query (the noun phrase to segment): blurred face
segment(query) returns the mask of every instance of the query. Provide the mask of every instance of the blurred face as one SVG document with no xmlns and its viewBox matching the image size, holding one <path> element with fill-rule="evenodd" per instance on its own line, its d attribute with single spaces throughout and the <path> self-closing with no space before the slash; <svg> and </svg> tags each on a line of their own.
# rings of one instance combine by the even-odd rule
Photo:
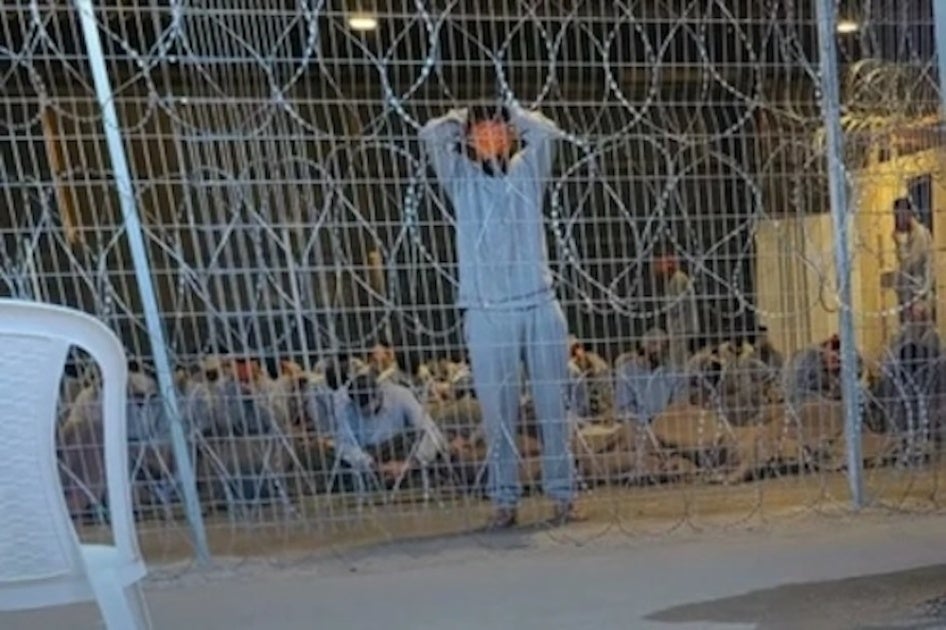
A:
<svg viewBox="0 0 946 630">
<path fill-rule="evenodd" d="M 912 219 L 912 213 L 907 209 L 899 208 L 895 210 L 895 227 L 898 232 L 905 232 L 910 231 L 912 224 L 911 217 Z"/>
<path fill-rule="evenodd" d="M 240 384 L 240 388 L 245 392 L 252 393 L 261 377 L 263 371 L 257 362 L 248 360 L 237 360 L 232 363 L 232 369 L 235 380 Z"/>
<path fill-rule="evenodd" d="M 663 348 L 661 342 L 652 342 L 644 345 L 643 350 L 646 358 L 652 367 L 660 366 Z"/>
<path fill-rule="evenodd" d="M 840 371 L 840 356 L 838 351 L 831 348 L 824 348 L 822 354 L 825 367 L 829 372 L 836 372 Z"/>
<path fill-rule="evenodd" d="M 570 354 L 572 358 L 579 361 L 583 358 L 585 354 L 585 350 L 582 345 L 582 344 L 578 342 L 574 342 L 570 347 Z"/>
<path fill-rule="evenodd" d="M 393 350 L 381 344 L 378 344 L 373 347 L 370 358 L 371 363 L 376 367 L 382 371 L 388 368 L 394 361 Z"/>
<path fill-rule="evenodd" d="M 507 123 L 500 120 L 479 121 L 471 125 L 469 132 L 469 142 L 476 160 L 483 162 L 502 162 L 510 158 L 515 139 L 515 134 Z"/>
<path fill-rule="evenodd" d="M 931 321 L 931 316 L 930 311 L 926 304 L 920 302 L 912 304 L 907 310 L 906 315 L 908 321 L 916 323 L 922 323 Z"/>
<path fill-rule="evenodd" d="M 674 273 L 677 267 L 676 260 L 673 256 L 662 256 L 655 259 L 654 264 L 655 273 L 661 276 L 668 276 Z"/>
</svg>

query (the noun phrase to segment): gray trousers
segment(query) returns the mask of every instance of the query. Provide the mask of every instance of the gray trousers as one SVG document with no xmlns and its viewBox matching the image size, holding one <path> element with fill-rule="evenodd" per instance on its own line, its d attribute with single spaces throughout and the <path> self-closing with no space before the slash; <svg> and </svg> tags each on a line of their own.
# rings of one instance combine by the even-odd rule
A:
<svg viewBox="0 0 946 630">
<path fill-rule="evenodd" d="M 551 300 L 534 306 L 509 311 L 472 309 L 465 313 L 465 331 L 476 393 L 482 409 L 484 430 L 489 453 L 488 494 L 496 507 L 512 507 L 517 504 L 522 492 L 519 476 L 519 460 L 515 441 L 519 424 L 522 362 L 526 365 L 543 448 L 541 460 L 544 492 L 557 502 L 571 501 L 574 496 L 574 462 L 570 447 L 571 429 L 566 410 L 568 379 L 567 322 L 557 301 Z"/>
</svg>

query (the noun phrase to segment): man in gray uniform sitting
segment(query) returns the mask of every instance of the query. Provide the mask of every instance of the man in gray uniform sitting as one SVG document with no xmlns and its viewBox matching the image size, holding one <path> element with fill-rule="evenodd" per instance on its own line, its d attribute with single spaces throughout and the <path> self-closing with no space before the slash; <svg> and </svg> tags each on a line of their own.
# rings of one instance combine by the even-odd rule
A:
<svg viewBox="0 0 946 630">
<path fill-rule="evenodd" d="M 343 462 L 356 471 L 376 470 L 391 482 L 401 478 L 412 468 L 429 466 L 438 456 L 447 452 L 446 442 L 439 430 L 410 390 L 391 381 L 379 382 L 372 371 L 355 376 L 348 388 L 337 393 L 335 446 Z"/>
</svg>

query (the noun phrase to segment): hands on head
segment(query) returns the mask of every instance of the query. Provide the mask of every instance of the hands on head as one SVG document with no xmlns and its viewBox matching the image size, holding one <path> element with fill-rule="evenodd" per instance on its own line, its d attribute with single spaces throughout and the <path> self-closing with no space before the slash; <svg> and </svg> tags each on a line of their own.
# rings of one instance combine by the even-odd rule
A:
<svg viewBox="0 0 946 630">
<path fill-rule="evenodd" d="M 487 163 L 491 162 L 502 163 L 507 162 L 512 156 L 517 140 L 516 132 L 510 123 L 509 112 L 504 106 L 475 106 L 467 110 L 466 133 L 466 139 L 471 152 L 471 157 L 480 162 Z"/>
</svg>

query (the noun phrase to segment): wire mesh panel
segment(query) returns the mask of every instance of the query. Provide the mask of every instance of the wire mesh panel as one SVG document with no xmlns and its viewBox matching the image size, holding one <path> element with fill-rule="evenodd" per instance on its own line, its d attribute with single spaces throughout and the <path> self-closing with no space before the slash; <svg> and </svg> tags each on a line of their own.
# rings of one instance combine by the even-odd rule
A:
<svg viewBox="0 0 946 630">
<path fill-rule="evenodd" d="M 847 500 L 837 337 L 839 308 L 855 310 L 863 389 L 863 440 L 871 490 L 878 501 L 938 500 L 936 454 L 941 380 L 935 300 L 940 138 L 931 4 L 864 1 L 837 6 L 846 174 L 852 186 L 854 297 L 839 305 L 820 96 L 816 19 L 811 2 L 564 2 L 527 0 L 205 1 L 99 4 L 96 12 L 168 347 L 150 346 L 77 13 L 67 2 L 12 2 L 0 6 L 2 79 L 0 165 L 0 293 L 81 307 L 108 322 L 121 335 L 135 364 L 129 419 L 145 428 L 130 442 L 141 529 L 155 556 L 188 553 L 175 464 L 151 367 L 155 353 L 166 353 L 177 371 L 175 384 L 213 549 L 246 554 L 266 540 L 327 544 L 470 529 L 488 518 L 502 466 L 514 467 L 525 491 L 519 521 L 542 520 L 549 510 L 538 494 L 581 506 L 601 528 L 618 522 L 629 531 L 664 531 L 685 523 L 735 522 L 788 506 L 841 505 Z M 501 205 L 474 182 L 523 184 L 515 160 L 490 181 L 483 163 L 469 158 L 468 119 L 457 114 L 458 141 L 445 149 L 469 173 L 456 184 L 436 170 L 436 145 L 422 143 L 425 124 L 473 104 L 540 112 L 557 126 L 551 172 L 529 180 L 540 192 L 539 247 L 525 263 L 526 239 L 500 252 L 501 231 L 486 239 L 468 216 Z M 477 280 L 501 286 L 522 273 L 503 259 L 547 270 L 565 318 L 517 328 L 487 352 L 485 326 L 546 307 L 534 301 L 507 307 L 468 301 L 462 282 L 471 246 L 499 270 Z M 95 382 L 78 356 L 63 399 L 63 475 L 86 492 L 73 506 L 77 519 L 91 525 L 108 517 L 95 486 Z M 579 494 L 554 491 L 554 458 L 568 459 L 560 471 Z M 911 200 L 895 231 L 893 205 L 899 197 Z M 501 386 L 515 401 L 494 406 L 493 389 Z M 501 385 L 487 366 L 507 356 Z M 520 126 L 521 156 L 537 149 Z M 923 360 L 894 351 L 906 342 Z"/>
</svg>

